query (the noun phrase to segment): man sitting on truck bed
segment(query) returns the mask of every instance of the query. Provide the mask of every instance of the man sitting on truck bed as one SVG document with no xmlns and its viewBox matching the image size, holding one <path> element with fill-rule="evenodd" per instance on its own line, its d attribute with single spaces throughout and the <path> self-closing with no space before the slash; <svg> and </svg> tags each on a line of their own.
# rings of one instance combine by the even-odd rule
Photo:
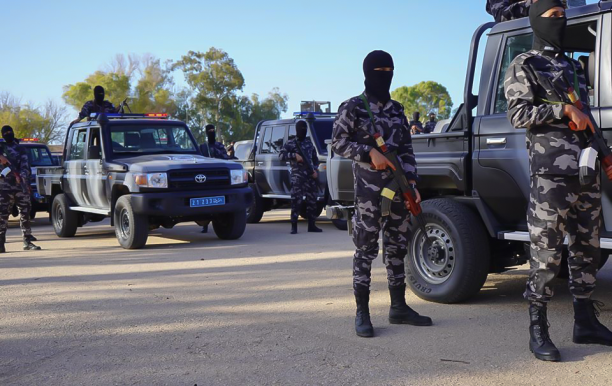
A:
<svg viewBox="0 0 612 386">
<path fill-rule="evenodd" d="M 84 118 L 89 117 L 91 113 L 99 113 L 103 112 L 108 113 L 113 113 L 117 112 L 117 110 L 112 103 L 105 99 L 105 91 L 103 87 L 99 85 L 95 86 L 93 91 L 94 95 L 94 99 L 86 102 L 83 106 L 79 114 L 78 118 L 72 121 L 71 124 L 74 124 L 80 121 Z"/>
</svg>

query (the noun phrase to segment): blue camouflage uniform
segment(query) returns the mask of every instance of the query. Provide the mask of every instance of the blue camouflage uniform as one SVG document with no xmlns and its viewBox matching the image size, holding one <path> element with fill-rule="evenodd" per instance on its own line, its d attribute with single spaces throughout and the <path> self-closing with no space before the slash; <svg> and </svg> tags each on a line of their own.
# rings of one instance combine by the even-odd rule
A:
<svg viewBox="0 0 612 386">
<path fill-rule="evenodd" d="M 19 208 L 20 222 L 22 233 L 24 240 L 32 235 L 30 220 L 31 205 L 30 188 L 31 168 L 30 170 L 29 160 L 26 149 L 18 144 L 17 139 L 10 144 L 6 142 L 2 144 L 2 155 L 10 161 L 10 166 L 12 170 L 6 177 L 0 179 L 0 238 L 4 241 L 9 219 L 10 210 L 15 204 Z M 21 183 L 18 183 L 15 174 L 19 175 Z"/>
<path fill-rule="evenodd" d="M 91 113 L 114 113 L 118 111 L 111 102 L 105 100 L 102 105 L 97 104 L 92 99 L 84 104 L 79 114 L 79 119 L 81 119 L 89 117 Z"/>
</svg>

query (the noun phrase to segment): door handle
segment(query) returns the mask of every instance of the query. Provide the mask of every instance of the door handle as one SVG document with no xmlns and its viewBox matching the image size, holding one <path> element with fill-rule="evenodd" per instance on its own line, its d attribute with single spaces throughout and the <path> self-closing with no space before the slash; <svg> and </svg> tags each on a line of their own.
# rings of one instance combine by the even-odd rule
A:
<svg viewBox="0 0 612 386">
<path fill-rule="evenodd" d="M 507 144 L 507 139 L 505 138 L 487 138 L 486 143 L 487 141 L 487 145 L 492 145 L 496 146 L 505 145 Z"/>
</svg>

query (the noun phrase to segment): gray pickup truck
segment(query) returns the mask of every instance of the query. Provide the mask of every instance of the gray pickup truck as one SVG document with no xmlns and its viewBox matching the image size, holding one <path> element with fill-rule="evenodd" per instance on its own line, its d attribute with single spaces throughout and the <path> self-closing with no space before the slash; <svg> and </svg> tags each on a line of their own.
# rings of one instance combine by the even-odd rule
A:
<svg viewBox="0 0 612 386">
<path fill-rule="evenodd" d="M 428 233 L 437 241 L 425 250 L 421 231 L 413 227 L 406 264 L 407 282 L 418 296 L 429 301 L 448 303 L 464 301 L 479 292 L 490 272 L 500 272 L 528 261 L 526 247 L 529 240 L 526 218 L 529 189 L 528 159 L 524 129 L 513 129 L 506 116 L 507 108 L 503 85 L 505 72 L 514 57 L 531 49 L 533 36 L 527 18 L 498 24 L 485 24 L 476 30 L 471 43 L 463 103 L 444 132 L 413 136 L 413 142 L 421 179 L 418 185 L 424 200 L 423 207 Z M 578 59 L 587 71 L 593 113 L 608 140 L 612 135 L 612 8 L 612 1 L 602 1 L 598 3 L 568 10 L 568 27 L 565 44 L 569 56 Z M 327 172 L 331 199 L 341 204 L 327 209 L 330 218 L 349 218 L 354 194 L 350 161 L 339 157 L 328 149 Z M 603 176 L 603 217 L 605 225 L 601 233 L 602 265 L 612 251 L 612 183 Z M 480 63 L 478 53 L 483 46 L 485 51 Z M 476 73 L 481 77 L 477 83 Z"/>
<path fill-rule="evenodd" d="M 241 237 L 246 227 L 246 209 L 250 206 L 252 198 L 244 168 L 238 163 L 207 158 L 201 155 L 191 132 L 183 122 L 170 120 L 163 114 L 101 114 L 85 122 L 76 124 L 67 131 L 62 166 L 39 168 L 37 178 L 38 193 L 51 202 L 51 218 L 56 234 L 60 237 L 73 237 L 80 226 L 110 217 L 120 245 L 127 249 L 142 248 L 146 243 L 149 231 L 161 227 L 170 228 L 178 223 L 192 221 L 200 224 L 211 221 L 216 235 L 222 239 L 236 239 Z"/>
</svg>

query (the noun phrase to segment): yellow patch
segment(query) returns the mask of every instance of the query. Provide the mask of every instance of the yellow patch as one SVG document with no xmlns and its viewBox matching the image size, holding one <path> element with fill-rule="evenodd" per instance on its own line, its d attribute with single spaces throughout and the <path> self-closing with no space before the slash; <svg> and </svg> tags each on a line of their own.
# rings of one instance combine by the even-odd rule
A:
<svg viewBox="0 0 612 386">
<path fill-rule="evenodd" d="M 382 196 L 391 200 L 393 200 L 394 196 L 395 196 L 395 192 L 390 189 L 386 188 L 384 188 L 381 193 Z"/>
</svg>

